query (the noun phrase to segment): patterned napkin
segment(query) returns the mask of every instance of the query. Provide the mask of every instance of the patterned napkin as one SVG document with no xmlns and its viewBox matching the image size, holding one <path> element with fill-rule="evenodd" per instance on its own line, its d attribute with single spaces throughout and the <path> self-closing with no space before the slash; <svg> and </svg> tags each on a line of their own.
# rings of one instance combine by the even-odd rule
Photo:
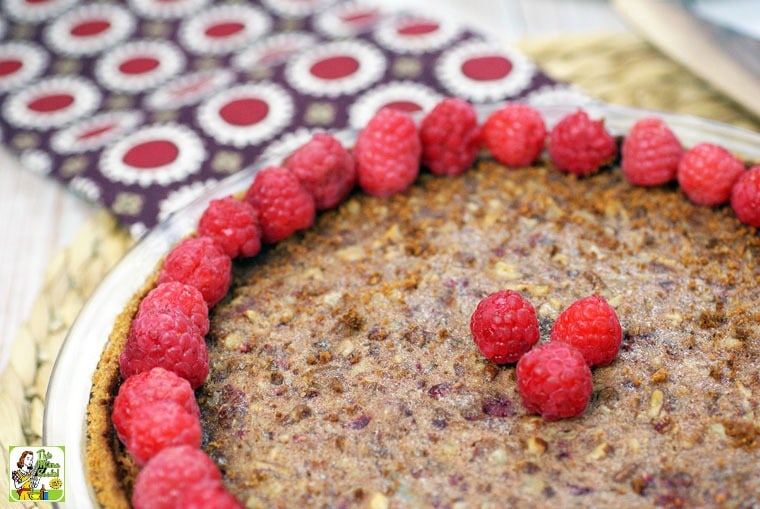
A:
<svg viewBox="0 0 760 509">
<path fill-rule="evenodd" d="M 75 192 L 110 209 L 137 237 L 219 180 L 253 163 L 265 149 L 304 140 L 316 130 L 360 128 L 378 108 L 389 105 L 409 111 L 427 110 L 442 96 L 457 95 L 478 104 L 519 98 L 534 101 L 551 101 L 574 93 L 570 87 L 553 82 L 521 54 L 447 19 L 437 19 L 428 13 L 385 12 L 372 5 L 340 0 L 259 0 L 250 2 L 198 0 L 130 0 L 126 2 L 80 2 L 76 0 L 3 0 L 0 25 L 0 139 L 31 170 L 57 178 Z"/>
</svg>

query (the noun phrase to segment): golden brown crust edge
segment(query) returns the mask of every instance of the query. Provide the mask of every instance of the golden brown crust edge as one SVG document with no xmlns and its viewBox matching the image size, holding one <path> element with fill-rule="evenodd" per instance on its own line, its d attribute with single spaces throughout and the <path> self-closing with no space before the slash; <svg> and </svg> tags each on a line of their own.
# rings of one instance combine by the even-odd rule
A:
<svg viewBox="0 0 760 509">
<path fill-rule="evenodd" d="M 129 302 L 117 317 L 108 341 L 104 348 L 92 379 L 92 387 L 87 408 L 85 456 L 86 477 L 98 504 L 109 509 L 118 509 L 131 507 L 129 494 L 127 490 L 131 490 L 138 468 L 128 455 L 119 453 L 123 448 L 111 424 L 111 413 L 114 399 L 121 381 L 119 366 L 119 356 L 126 342 L 131 322 L 143 297 L 155 286 L 159 271 L 156 271 L 132 297 Z"/>
</svg>

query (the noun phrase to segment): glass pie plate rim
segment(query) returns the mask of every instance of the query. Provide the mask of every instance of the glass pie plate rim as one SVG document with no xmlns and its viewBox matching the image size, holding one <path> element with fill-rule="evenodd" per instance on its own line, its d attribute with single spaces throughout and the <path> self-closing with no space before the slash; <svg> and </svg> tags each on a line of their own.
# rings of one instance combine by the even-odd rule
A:
<svg viewBox="0 0 760 509">
<path fill-rule="evenodd" d="M 85 468 L 86 412 L 92 377 L 117 315 L 141 286 L 173 244 L 193 231 L 201 214 L 210 200 L 245 190 L 256 171 L 268 165 L 278 163 L 295 146 L 280 142 L 279 150 L 265 151 L 257 163 L 221 181 L 143 236 L 106 275 L 82 308 L 63 341 L 50 376 L 43 419 L 43 444 L 48 445 L 64 445 L 66 449 L 66 499 L 82 509 L 98 506 L 88 483 Z M 549 127 L 565 115 L 581 107 L 595 118 L 604 118 L 605 124 L 613 134 L 623 134 L 635 121 L 648 116 L 659 116 L 674 130 L 686 147 L 704 141 L 719 144 L 751 161 L 760 161 L 760 133 L 699 117 L 654 110 L 592 102 L 581 104 L 534 105 L 543 115 Z M 356 131 L 344 130 L 334 133 L 345 143 L 352 143 Z M 477 107 L 481 121 L 499 104 Z"/>
</svg>

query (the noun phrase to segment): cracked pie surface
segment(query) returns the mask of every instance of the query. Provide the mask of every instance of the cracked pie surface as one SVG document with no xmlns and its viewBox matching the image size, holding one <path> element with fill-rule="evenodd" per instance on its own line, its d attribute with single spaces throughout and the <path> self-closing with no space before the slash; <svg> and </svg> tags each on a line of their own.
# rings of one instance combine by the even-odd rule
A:
<svg viewBox="0 0 760 509">
<path fill-rule="evenodd" d="M 760 322 L 757 260 L 760 244 L 756 231 L 739 223 L 727 210 L 693 206 L 673 187 L 641 189 L 627 183 L 618 168 L 582 180 L 541 165 L 513 171 L 486 159 L 457 179 L 424 175 L 407 192 L 383 200 L 356 193 L 337 209 L 320 214 L 314 227 L 263 250 L 255 259 L 235 261 L 232 288 L 211 313 L 209 378 L 197 392 L 204 434 L 203 448 L 221 468 L 227 488 L 248 507 L 481 507 L 529 503 L 541 506 L 612 505 L 752 506 L 760 489 L 756 459 L 759 343 Z M 581 417 L 550 423 L 525 412 L 517 393 L 513 365 L 497 366 L 484 358 L 472 341 L 467 323 L 479 299 L 502 288 L 518 290 L 535 304 L 544 342 L 558 313 L 577 298 L 598 292 L 617 310 L 624 334 L 621 352 L 611 365 L 595 369 L 593 398 Z M 127 498 L 136 469 L 104 421 L 100 433 L 110 448 L 101 459 L 122 482 L 109 496 Z M 119 380 L 114 360 L 104 356 L 95 382 L 103 419 Z M 127 334 L 130 310 L 126 311 L 111 340 L 116 345 Z"/>
</svg>

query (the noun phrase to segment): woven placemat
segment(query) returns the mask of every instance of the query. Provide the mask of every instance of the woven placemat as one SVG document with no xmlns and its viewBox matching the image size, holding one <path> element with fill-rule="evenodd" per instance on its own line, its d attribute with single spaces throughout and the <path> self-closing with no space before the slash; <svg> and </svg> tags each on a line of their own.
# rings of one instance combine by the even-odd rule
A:
<svg viewBox="0 0 760 509">
<path fill-rule="evenodd" d="M 632 34 L 595 34 L 536 40 L 525 40 L 519 44 L 520 49 L 538 62 L 549 75 L 557 80 L 566 81 L 597 98 L 610 103 L 694 115 L 734 125 L 755 131 L 760 131 L 760 120 L 738 104 L 661 53 L 652 45 Z"/>
<path fill-rule="evenodd" d="M 44 404 L 48 381 L 58 352 L 67 332 L 85 302 L 110 268 L 121 259 L 133 241 L 125 229 L 121 228 L 113 216 L 105 210 L 98 213 L 85 224 L 67 248 L 57 254 L 47 267 L 42 290 L 33 305 L 30 315 L 15 337 L 8 365 L 0 376 L 0 439 L 2 476 L 0 480 L 0 507 L 11 509 L 23 507 L 50 507 L 49 503 L 8 502 L 9 476 L 7 451 L 9 446 L 41 445 Z"/>
<path fill-rule="evenodd" d="M 30 316 L 15 339 L 9 365 L 0 376 L 0 447 L 6 452 L 9 445 L 39 445 L 41 441 L 43 411 L 47 384 L 55 358 L 67 331 L 84 303 L 104 276 L 122 257 L 133 242 L 127 232 L 119 226 L 111 215 L 103 211 L 87 222 L 70 246 L 57 255 L 48 268 L 43 289 L 36 301 Z M 599 34 L 524 41 L 518 46 L 554 78 L 572 83 L 592 96 L 611 103 L 691 114 L 754 130 L 760 132 L 760 119 L 754 118 L 739 106 L 635 36 L 623 34 Z M 0 460 L 3 474 L 0 478 L 0 489 L 5 494 L 8 480 L 7 454 L 1 453 Z M 11 503 L 0 494 L 0 507 L 11 509 L 25 506 L 18 503 Z"/>
</svg>

